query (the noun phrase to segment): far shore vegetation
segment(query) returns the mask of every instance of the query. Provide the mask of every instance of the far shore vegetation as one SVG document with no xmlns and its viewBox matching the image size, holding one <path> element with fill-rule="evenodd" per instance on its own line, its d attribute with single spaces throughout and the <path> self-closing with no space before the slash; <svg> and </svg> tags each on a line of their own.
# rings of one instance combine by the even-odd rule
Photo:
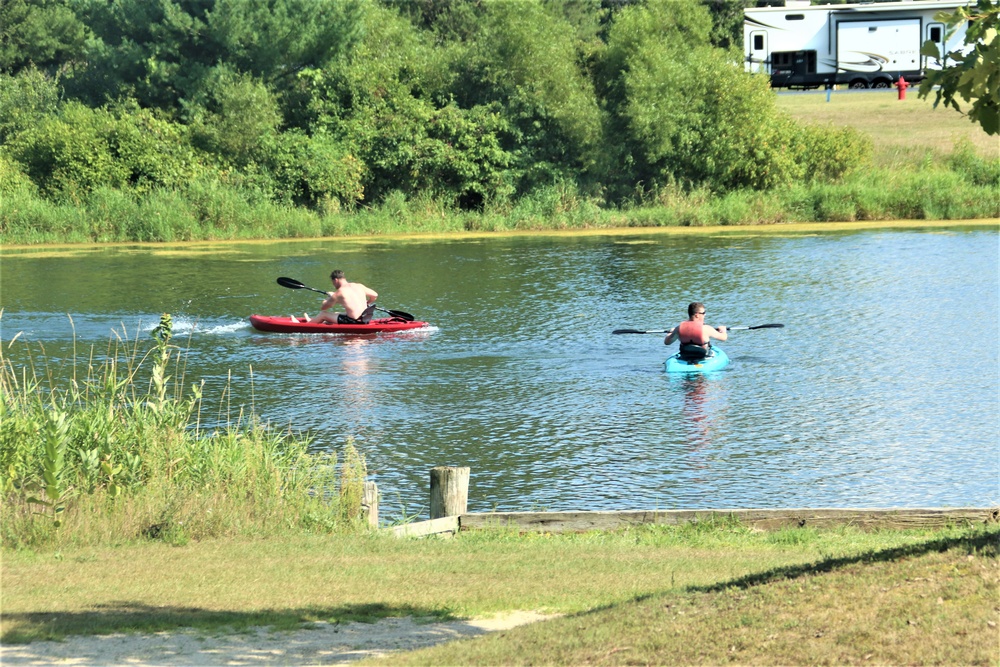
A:
<svg viewBox="0 0 1000 667">
<path fill-rule="evenodd" d="M 957 112 L 913 97 L 900 101 L 889 91 L 837 91 L 828 103 L 821 93 L 777 95 L 777 107 L 799 123 L 852 128 L 872 141 L 870 164 L 832 183 L 805 181 L 763 191 L 744 189 L 718 193 L 706 188 L 669 187 L 623 206 L 610 208 L 565 184 L 539 190 L 524 198 L 490 210 L 465 211 L 426 194 L 407 196 L 397 192 L 378 205 L 332 210 L 286 205 L 245 196 L 238 188 L 216 188 L 193 199 L 183 191 L 156 190 L 140 195 L 129 190 L 101 189 L 77 203 L 55 203 L 21 191 L 7 195 L 0 211 L 0 243 L 7 245 L 34 245 L 54 243 L 232 241 L 300 238 L 484 232 L 576 230 L 846 222 L 884 222 L 898 220 L 955 221 L 1000 218 L 1000 144 Z M 874 114 L 881 120 L 876 126 L 868 123 Z"/>
</svg>

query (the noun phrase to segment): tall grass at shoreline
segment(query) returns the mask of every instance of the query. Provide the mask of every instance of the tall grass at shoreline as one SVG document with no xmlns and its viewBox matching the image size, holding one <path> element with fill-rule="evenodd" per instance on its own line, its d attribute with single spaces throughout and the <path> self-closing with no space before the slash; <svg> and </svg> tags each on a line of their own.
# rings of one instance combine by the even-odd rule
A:
<svg viewBox="0 0 1000 667">
<path fill-rule="evenodd" d="M 138 341 L 113 336 L 101 360 L 93 348 L 85 362 L 74 358 L 71 370 L 55 378 L 43 353 L 37 360 L 30 349 L 25 349 L 27 363 L 17 366 L 8 355 L 17 337 L 0 349 L 0 542 L 6 549 L 126 543 L 136 540 L 161 540 L 174 544 L 220 536 L 269 536 L 291 531 L 325 532 L 352 531 L 359 527 L 361 489 L 365 475 L 364 461 L 349 443 L 339 467 L 336 453 L 311 453 L 308 440 L 275 429 L 243 411 L 223 426 L 205 430 L 199 422 L 203 382 L 185 387 L 185 357 L 171 341 L 172 321 L 165 313 L 153 333 L 154 343 L 145 351 Z"/>
<path fill-rule="evenodd" d="M 7 197 L 0 212 L 0 245 L 34 245 L 52 243 L 157 242 L 310 238 L 423 233 L 459 233 L 465 231 L 526 231 L 680 226 L 751 225 L 793 222 L 836 222 L 902 220 L 958 220 L 1000 218 L 1000 165 L 958 148 L 943 165 L 935 160 L 913 170 L 871 169 L 835 183 L 804 183 L 771 191 L 739 191 L 718 195 L 706 190 L 661 191 L 652 201 L 641 201 L 626 209 L 606 209 L 579 193 L 560 188 L 542 191 L 510 208 L 473 213 L 449 208 L 434 201 L 400 197 L 377 208 L 327 213 L 250 200 L 235 190 L 215 194 L 219 201 L 194 203 L 182 192 L 158 191 L 140 198 L 124 191 L 100 191 L 78 206 L 51 203 L 24 192 Z"/>
</svg>

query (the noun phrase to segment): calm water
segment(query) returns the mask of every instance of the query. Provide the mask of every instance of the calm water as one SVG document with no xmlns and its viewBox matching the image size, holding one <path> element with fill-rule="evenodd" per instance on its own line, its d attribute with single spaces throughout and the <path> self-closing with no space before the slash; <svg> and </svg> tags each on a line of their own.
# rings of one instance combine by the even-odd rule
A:
<svg viewBox="0 0 1000 667">
<path fill-rule="evenodd" d="M 144 342 L 163 311 L 173 314 L 178 340 L 190 339 L 188 379 L 207 379 L 204 422 L 252 403 L 262 418 L 312 435 L 316 447 L 339 449 L 349 436 L 365 454 L 383 496 L 382 518 L 427 517 L 427 471 L 438 464 L 471 466 L 470 510 L 986 506 L 1000 503 L 998 388 L 998 235 L 994 229 L 933 231 L 876 231 L 833 233 L 531 237 L 366 243 L 337 240 L 156 249 L 132 247 L 69 253 L 4 251 L 0 268 L 4 354 L 17 364 L 25 344 L 45 352 L 56 370 L 73 349 L 104 348 L 113 334 Z M 316 312 L 320 295 L 280 288 L 274 278 L 287 275 L 324 290 L 333 267 L 379 290 L 383 307 L 405 310 L 433 323 L 427 331 L 372 338 L 267 334 L 249 328 L 247 315 Z M 610 335 L 614 328 L 665 329 L 682 319 L 689 300 L 705 301 L 711 324 L 750 325 L 781 321 L 787 328 L 734 332 L 723 346 L 733 359 L 728 369 L 711 377 L 675 378 L 661 371 L 668 350 L 659 335 Z M 228 380 L 232 394 L 219 401 Z"/>
</svg>

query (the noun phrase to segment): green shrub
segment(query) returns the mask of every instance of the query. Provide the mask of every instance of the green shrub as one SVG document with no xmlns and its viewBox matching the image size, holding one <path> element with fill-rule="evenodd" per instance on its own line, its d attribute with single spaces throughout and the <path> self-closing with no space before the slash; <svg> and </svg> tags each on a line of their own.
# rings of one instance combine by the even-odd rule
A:
<svg viewBox="0 0 1000 667">
<path fill-rule="evenodd" d="M 193 144 L 203 151 L 213 154 L 220 163 L 240 168 L 267 161 L 263 148 L 277 136 L 282 119 L 278 102 L 266 84 L 250 75 L 237 72 L 223 65 L 212 69 L 196 102 L 188 107 Z"/>
<path fill-rule="evenodd" d="M 804 125 L 788 129 L 794 134 L 791 149 L 804 177 L 813 182 L 835 181 L 864 165 L 870 164 L 873 148 L 871 139 L 852 127 L 838 128 Z"/>
<path fill-rule="evenodd" d="M 22 170 L 20 164 L 11 159 L 0 149 L 0 196 L 22 193 L 26 195 L 30 195 L 38 192 L 34 184 L 31 180 Z"/>
<path fill-rule="evenodd" d="M 563 13 L 566 3 L 550 3 L 538 0 L 483 3 L 476 32 L 462 58 L 454 62 L 455 80 L 449 92 L 464 107 L 471 109 L 484 107 L 503 121 L 497 129 L 513 172 L 511 182 L 519 196 L 568 180 L 592 178 L 594 168 L 600 159 L 603 119 L 597 92 L 589 73 L 581 61 L 579 34 Z"/>
<path fill-rule="evenodd" d="M 190 143 L 188 128 L 181 124 L 165 120 L 150 110 L 139 108 L 134 101 L 130 100 L 112 108 L 115 120 L 108 139 L 115 160 L 122 164 L 128 188 L 142 196 L 157 188 L 173 189 L 182 187 L 192 180 L 203 176 L 206 170 Z"/>
<path fill-rule="evenodd" d="M 56 113 L 59 101 L 59 87 L 56 80 L 32 66 L 13 76 L 5 72 L 0 72 L 0 145 L 21 132 L 31 128 L 43 119 Z"/>
<path fill-rule="evenodd" d="M 977 152 L 969 139 L 966 138 L 956 144 L 952 152 L 948 157 L 947 164 L 953 171 L 962 175 L 965 180 L 972 184 L 979 186 L 990 186 L 1000 189 L 1000 153 L 989 158 L 985 158 Z"/>
<path fill-rule="evenodd" d="M 311 137 L 297 131 L 284 132 L 276 138 L 266 157 L 266 165 L 274 173 L 277 186 L 276 199 L 287 204 L 309 205 L 326 210 L 340 210 L 341 206 L 350 210 L 365 197 L 362 182 L 363 166 L 359 159 L 352 154 L 349 149 L 324 132 Z"/>
<path fill-rule="evenodd" d="M 36 125 L 16 135 L 8 144 L 9 155 L 19 162 L 26 173 L 44 195 L 57 200 L 79 202 L 93 189 L 100 186 L 123 187 L 128 183 L 128 172 L 124 164 L 115 158 L 109 139 L 114 129 L 115 120 L 107 110 L 93 110 L 79 103 L 71 102 L 62 107 L 58 115 L 45 117 Z"/>
</svg>

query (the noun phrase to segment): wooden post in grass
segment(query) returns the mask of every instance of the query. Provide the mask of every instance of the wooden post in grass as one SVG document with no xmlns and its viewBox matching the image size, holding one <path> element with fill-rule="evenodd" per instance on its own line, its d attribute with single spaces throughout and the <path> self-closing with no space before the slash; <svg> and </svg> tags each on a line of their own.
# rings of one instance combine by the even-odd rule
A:
<svg viewBox="0 0 1000 667">
<path fill-rule="evenodd" d="M 368 525 L 377 529 L 379 525 L 378 493 L 377 484 L 373 481 L 366 481 L 363 486 L 362 511 L 366 518 Z"/>
<path fill-rule="evenodd" d="M 467 512 L 468 488 L 470 475 L 470 467 L 451 467 L 441 466 L 430 469 L 430 518 L 433 519 L 464 514 Z"/>
</svg>

